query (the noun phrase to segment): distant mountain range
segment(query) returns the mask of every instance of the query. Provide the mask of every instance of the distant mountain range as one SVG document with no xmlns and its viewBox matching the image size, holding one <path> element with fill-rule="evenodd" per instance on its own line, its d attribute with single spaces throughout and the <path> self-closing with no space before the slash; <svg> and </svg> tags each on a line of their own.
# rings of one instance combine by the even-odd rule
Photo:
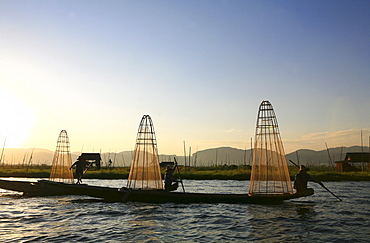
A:
<svg viewBox="0 0 370 243">
<path fill-rule="evenodd" d="M 301 164 L 304 164 L 309 166 L 330 165 L 336 161 L 343 160 L 347 152 L 369 152 L 369 147 L 353 146 L 351 147 L 342 147 L 330 148 L 327 150 L 316 151 L 307 149 L 301 149 L 286 155 L 287 160 L 291 160 Z M 243 164 L 250 165 L 252 160 L 251 149 L 247 150 L 244 150 L 226 147 L 217 148 L 209 149 L 197 152 L 193 157 L 192 164 L 195 158 L 197 165 L 233 165 L 231 164 L 239 165 Z"/>
<path fill-rule="evenodd" d="M 180 165 L 194 166 L 227 165 L 250 165 L 252 160 L 251 150 L 245 150 L 228 147 L 221 147 L 203 150 L 192 154 L 189 164 L 189 157 L 172 155 L 164 154 L 159 155 L 161 161 L 173 161 L 175 156 Z M 316 151 L 307 149 L 301 149 L 286 155 L 287 160 L 292 160 L 309 166 L 330 165 L 334 162 L 344 159 L 347 152 L 369 152 L 369 147 L 351 146 L 353 147 L 344 147 L 330 148 L 327 150 Z M 4 152 L 0 151 L 4 155 L 1 164 L 24 165 L 39 165 L 43 164 L 47 165 L 51 165 L 53 159 L 54 151 L 36 148 L 34 149 L 5 149 Z M 130 166 L 132 157 L 133 151 L 125 151 L 117 153 L 102 153 L 103 166 L 107 166 L 107 161 L 112 160 L 114 166 Z M 74 162 L 80 154 L 79 152 L 72 152 L 72 162 Z"/>
</svg>

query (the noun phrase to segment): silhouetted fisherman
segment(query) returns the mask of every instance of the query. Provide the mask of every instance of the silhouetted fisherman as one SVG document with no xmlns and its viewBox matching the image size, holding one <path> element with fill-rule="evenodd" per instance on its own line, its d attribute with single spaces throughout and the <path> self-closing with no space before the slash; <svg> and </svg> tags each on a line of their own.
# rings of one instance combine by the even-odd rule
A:
<svg viewBox="0 0 370 243">
<path fill-rule="evenodd" d="M 85 167 L 85 161 L 80 158 L 82 157 L 78 157 L 77 161 L 70 167 L 70 171 L 72 168 L 72 167 L 76 166 L 76 171 L 75 171 L 77 179 L 76 185 L 77 184 L 81 184 L 82 182 L 82 177 L 84 173 Z"/>
<path fill-rule="evenodd" d="M 175 178 L 174 180 L 173 174 L 176 168 L 177 164 L 172 168 L 169 166 L 167 166 L 166 171 L 166 173 L 164 177 L 164 182 L 165 190 L 168 191 L 172 191 L 177 189 L 178 187 L 178 182 Z"/>
<path fill-rule="evenodd" d="M 294 189 L 296 189 L 296 193 L 300 195 L 304 195 L 308 196 L 314 194 L 314 190 L 311 188 L 307 188 L 308 181 L 311 181 L 319 184 L 322 186 L 324 185 L 319 181 L 315 179 L 310 175 L 307 172 L 309 169 L 303 165 L 301 165 L 298 174 L 296 174 L 294 184 Z"/>
</svg>

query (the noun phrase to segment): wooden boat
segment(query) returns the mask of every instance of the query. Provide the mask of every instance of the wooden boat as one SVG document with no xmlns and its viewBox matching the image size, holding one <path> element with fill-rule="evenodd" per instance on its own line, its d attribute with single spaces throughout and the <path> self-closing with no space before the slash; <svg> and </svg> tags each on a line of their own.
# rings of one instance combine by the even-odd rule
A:
<svg viewBox="0 0 370 243">
<path fill-rule="evenodd" d="M 83 195 L 97 198 L 101 198 L 106 202 L 125 202 L 129 201 L 134 202 L 159 203 L 232 203 L 255 204 L 281 204 L 285 200 L 287 200 L 302 197 L 302 195 L 293 194 L 277 195 L 267 195 L 253 196 L 246 194 L 228 194 L 206 193 L 195 193 L 171 191 L 159 190 L 136 190 L 125 188 L 118 188 L 95 186 L 84 184 L 72 184 L 60 182 L 56 182 L 47 180 L 40 180 L 36 182 L 4 180 L 0 178 L 0 188 L 18 192 L 22 192 L 24 196 L 50 196 L 73 195 Z"/>
<path fill-rule="evenodd" d="M 302 197 L 302 195 L 293 194 L 277 195 L 265 195 L 253 196 L 246 194 L 228 194 L 206 193 L 196 193 L 180 192 L 160 190 L 134 190 L 126 188 L 113 188 L 109 187 L 93 186 L 82 184 L 70 184 L 45 180 L 41 180 L 37 182 L 46 185 L 49 187 L 55 187 L 55 191 L 70 191 L 70 194 L 79 195 L 85 195 L 103 199 L 107 202 L 125 202 L 129 201 L 134 202 L 157 203 L 233 203 L 256 204 L 281 204 L 285 200 L 287 200 Z"/>
<path fill-rule="evenodd" d="M 9 190 L 23 193 L 24 196 L 52 196 L 65 195 L 69 195 L 73 194 L 70 190 L 59 188 L 56 191 L 56 188 L 47 184 L 38 182 L 20 181 L 6 180 L 0 179 L 0 188 L 7 190 Z"/>
<path fill-rule="evenodd" d="M 40 180 L 36 182 L 6 180 L 0 179 L 0 188 L 18 192 L 22 192 L 24 196 L 51 196 L 74 195 L 83 195 L 97 198 L 101 198 L 106 202 L 125 202 L 129 201 L 134 202 L 157 203 L 232 203 L 255 204 L 281 204 L 285 200 L 287 200 L 302 197 L 302 195 L 293 194 L 277 195 L 267 195 L 253 196 L 246 194 L 228 194 L 206 193 L 195 193 L 171 191 L 159 190 L 134 190 L 126 188 L 118 188 L 95 186 L 84 184 L 71 184 L 46 180 Z"/>
</svg>

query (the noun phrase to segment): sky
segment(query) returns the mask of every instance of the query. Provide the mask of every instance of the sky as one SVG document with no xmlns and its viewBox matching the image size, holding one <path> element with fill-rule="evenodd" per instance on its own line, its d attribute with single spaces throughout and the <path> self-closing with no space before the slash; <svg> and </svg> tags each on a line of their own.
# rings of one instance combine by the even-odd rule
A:
<svg viewBox="0 0 370 243">
<path fill-rule="evenodd" d="M 0 140 L 0 145 L 9 148 L 42 148 L 55 150 L 58 136 L 61 130 L 67 130 L 72 152 L 120 152 L 134 149 L 138 127 L 143 114 L 151 116 L 156 133 L 159 153 L 182 155 L 184 149 L 195 151 L 218 147 L 250 148 L 254 138 L 259 103 L 268 99 L 274 107 L 286 153 L 302 148 L 320 150 L 330 147 L 368 145 L 370 138 L 370 2 L 357 0 L 297 1 L 208 0 L 198 1 L 142 0 L 138 1 L 26 0 L 0 0 Z"/>
</svg>

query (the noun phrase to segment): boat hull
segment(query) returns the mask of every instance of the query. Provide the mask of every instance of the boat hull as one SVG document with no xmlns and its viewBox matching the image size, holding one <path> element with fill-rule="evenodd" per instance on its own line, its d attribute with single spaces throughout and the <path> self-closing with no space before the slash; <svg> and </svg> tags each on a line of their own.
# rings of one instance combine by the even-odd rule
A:
<svg viewBox="0 0 370 243">
<path fill-rule="evenodd" d="M 281 204 L 285 200 L 287 200 L 302 197 L 302 195 L 293 194 L 289 194 L 278 196 L 253 196 L 246 194 L 227 194 L 205 193 L 191 193 L 157 190 L 132 190 L 125 188 L 116 188 L 96 186 L 92 186 L 84 184 L 70 184 L 45 180 L 39 180 L 38 182 L 14 181 L 4 180 L 0 179 L 0 188 L 19 192 L 23 192 L 23 195 L 28 196 L 48 196 L 71 195 L 84 195 L 103 199 L 107 202 L 125 202 L 129 201 L 134 202 L 157 203 L 233 203 L 256 204 Z"/>
<path fill-rule="evenodd" d="M 18 181 L 6 180 L 0 179 L 0 188 L 4 189 L 23 193 L 23 195 L 28 196 L 50 196 L 67 195 L 71 195 L 72 193 L 71 191 L 66 189 L 67 188 L 57 188 L 48 184 L 37 182 L 22 181 Z"/>
<path fill-rule="evenodd" d="M 234 203 L 257 204 L 281 204 L 285 200 L 297 198 L 302 196 L 294 194 L 289 194 L 278 196 L 251 196 L 247 194 L 229 194 L 189 193 L 158 190 L 132 190 L 125 188 L 115 188 L 95 186 L 70 184 L 47 181 L 40 181 L 38 182 L 59 188 L 63 188 L 64 190 L 68 190 L 75 195 L 85 195 L 98 198 L 101 198 L 108 202 L 124 202 L 129 201 L 134 202 L 157 203 Z"/>
</svg>

